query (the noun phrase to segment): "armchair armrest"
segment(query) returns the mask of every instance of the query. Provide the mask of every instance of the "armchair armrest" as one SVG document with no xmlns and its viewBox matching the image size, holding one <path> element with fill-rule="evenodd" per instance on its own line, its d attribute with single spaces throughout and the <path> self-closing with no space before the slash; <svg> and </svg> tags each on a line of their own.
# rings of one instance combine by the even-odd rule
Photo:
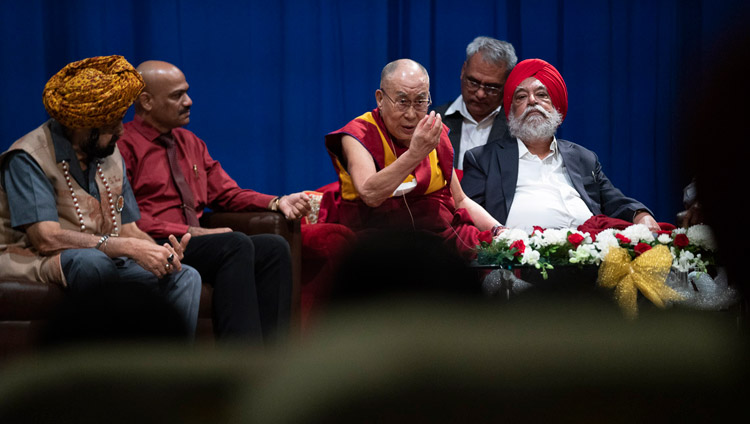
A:
<svg viewBox="0 0 750 424">
<path fill-rule="evenodd" d="M 281 213 L 269 211 L 260 211 L 256 212 L 211 212 L 204 214 L 201 220 L 201 226 L 208 228 L 225 227 L 250 235 L 263 234 L 279 234 L 288 241 L 291 252 L 292 274 L 292 321 L 295 325 L 299 322 L 300 312 L 301 268 L 301 227 L 300 220 L 287 220 Z"/>
</svg>

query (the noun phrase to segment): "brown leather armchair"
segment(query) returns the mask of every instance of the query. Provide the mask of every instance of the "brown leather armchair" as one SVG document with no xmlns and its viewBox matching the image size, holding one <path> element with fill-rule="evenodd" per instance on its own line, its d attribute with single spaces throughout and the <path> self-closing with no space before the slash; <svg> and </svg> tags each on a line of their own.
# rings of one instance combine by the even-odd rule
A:
<svg viewBox="0 0 750 424">
<path fill-rule="evenodd" d="M 43 325 L 63 299 L 64 293 L 60 286 L 36 282 L 0 281 L 0 361 L 31 350 Z"/>
<path fill-rule="evenodd" d="M 65 294 L 61 287 L 37 282 L 0 281 L 0 361 L 21 353 L 31 351 L 44 324 L 53 314 L 56 306 L 62 302 Z M 292 319 L 293 327 L 298 328 L 300 319 L 299 309 L 300 299 L 301 259 L 301 236 L 299 220 L 287 220 L 281 213 L 266 211 L 260 212 L 216 212 L 204 214 L 201 224 L 206 227 L 228 227 L 247 234 L 271 233 L 283 236 L 290 244 L 292 259 L 293 289 Z M 212 288 L 204 284 L 201 298 L 197 338 L 204 341 L 212 340 L 211 303 Z"/>
</svg>

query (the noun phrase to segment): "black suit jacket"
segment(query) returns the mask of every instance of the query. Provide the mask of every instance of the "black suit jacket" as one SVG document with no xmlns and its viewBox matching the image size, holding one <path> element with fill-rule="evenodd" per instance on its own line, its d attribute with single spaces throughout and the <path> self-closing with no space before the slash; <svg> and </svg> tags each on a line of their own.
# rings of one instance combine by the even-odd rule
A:
<svg viewBox="0 0 750 424">
<path fill-rule="evenodd" d="M 447 125 L 450 130 L 449 137 L 454 150 L 454 168 L 458 168 L 458 160 L 461 149 L 460 142 L 462 131 L 463 116 L 457 111 L 446 117 L 445 113 L 452 103 L 452 101 L 435 108 L 435 112 L 441 114 L 443 123 Z M 488 143 L 496 142 L 508 136 L 507 121 L 504 113 L 502 110 L 495 117 L 487 142 Z"/>
<path fill-rule="evenodd" d="M 463 178 L 461 182 L 464 193 L 482 206 L 501 223 L 506 223 L 517 185 L 519 163 L 517 139 L 510 137 L 506 137 L 498 142 L 490 143 L 470 150 L 465 154 Z M 627 197 L 615 187 L 602 171 L 597 155 L 593 152 L 575 143 L 558 139 L 558 149 L 574 187 L 590 210 L 595 215 L 601 214 L 631 222 L 636 211 L 642 209 L 651 213 L 643 204 L 634 199 Z"/>
</svg>

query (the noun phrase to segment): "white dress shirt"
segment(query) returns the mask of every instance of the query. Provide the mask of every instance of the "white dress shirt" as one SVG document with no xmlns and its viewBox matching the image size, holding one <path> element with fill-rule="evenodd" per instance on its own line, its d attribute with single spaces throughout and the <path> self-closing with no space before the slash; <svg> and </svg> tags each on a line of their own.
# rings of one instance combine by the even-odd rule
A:
<svg viewBox="0 0 750 424">
<path fill-rule="evenodd" d="M 457 99 L 452 103 L 446 111 L 444 115 L 449 115 L 458 111 L 463 118 L 460 142 L 460 150 L 458 154 L 457 169 L 463 169 L 463 161 L 465 152 L 472 148 L 486 144 L 495 118 L 500 111 L 502 107 L 501 105 L 481 121 L 477 123 L 468 111 L 461 95 L 459 95 Z"/>
<path fill-rule="evenodd" d="M 517 139 L 519 151 L 519 168 L 517 186 L 507 221 L 505 225 L 511 228 L 520 228 L 530 232 L 534 226 L 540 226 L 544 228 L 561 228 L 576 227 L 580 225 L 593 215 L 573 186 L 558 150 L 555 137 L 550 147 L 551 153 L 542 159 L 535 155 L 531 154 L 521 140 Z"/>
</svg>

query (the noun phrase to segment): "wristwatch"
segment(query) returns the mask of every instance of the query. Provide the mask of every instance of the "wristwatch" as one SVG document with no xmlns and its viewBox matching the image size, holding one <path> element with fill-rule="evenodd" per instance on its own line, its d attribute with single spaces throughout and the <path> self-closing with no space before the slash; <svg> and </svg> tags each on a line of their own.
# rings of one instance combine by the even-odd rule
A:
<svg viewBox="0 0 750 424">
<path fill-rule="evenodd" d="M 279 209 L 280 197 L 277 197 L 271 201 L 270 206 L 270 210 L 273 211 L 279 211 Z"/>
<path fill-rule="evenodd" d="M 506 229 L 507 228 L 499 224 L 492 227 L 491 232 L 492 237 L 495 237 L 499 235 L 502 231 Z"/>
</svg>

